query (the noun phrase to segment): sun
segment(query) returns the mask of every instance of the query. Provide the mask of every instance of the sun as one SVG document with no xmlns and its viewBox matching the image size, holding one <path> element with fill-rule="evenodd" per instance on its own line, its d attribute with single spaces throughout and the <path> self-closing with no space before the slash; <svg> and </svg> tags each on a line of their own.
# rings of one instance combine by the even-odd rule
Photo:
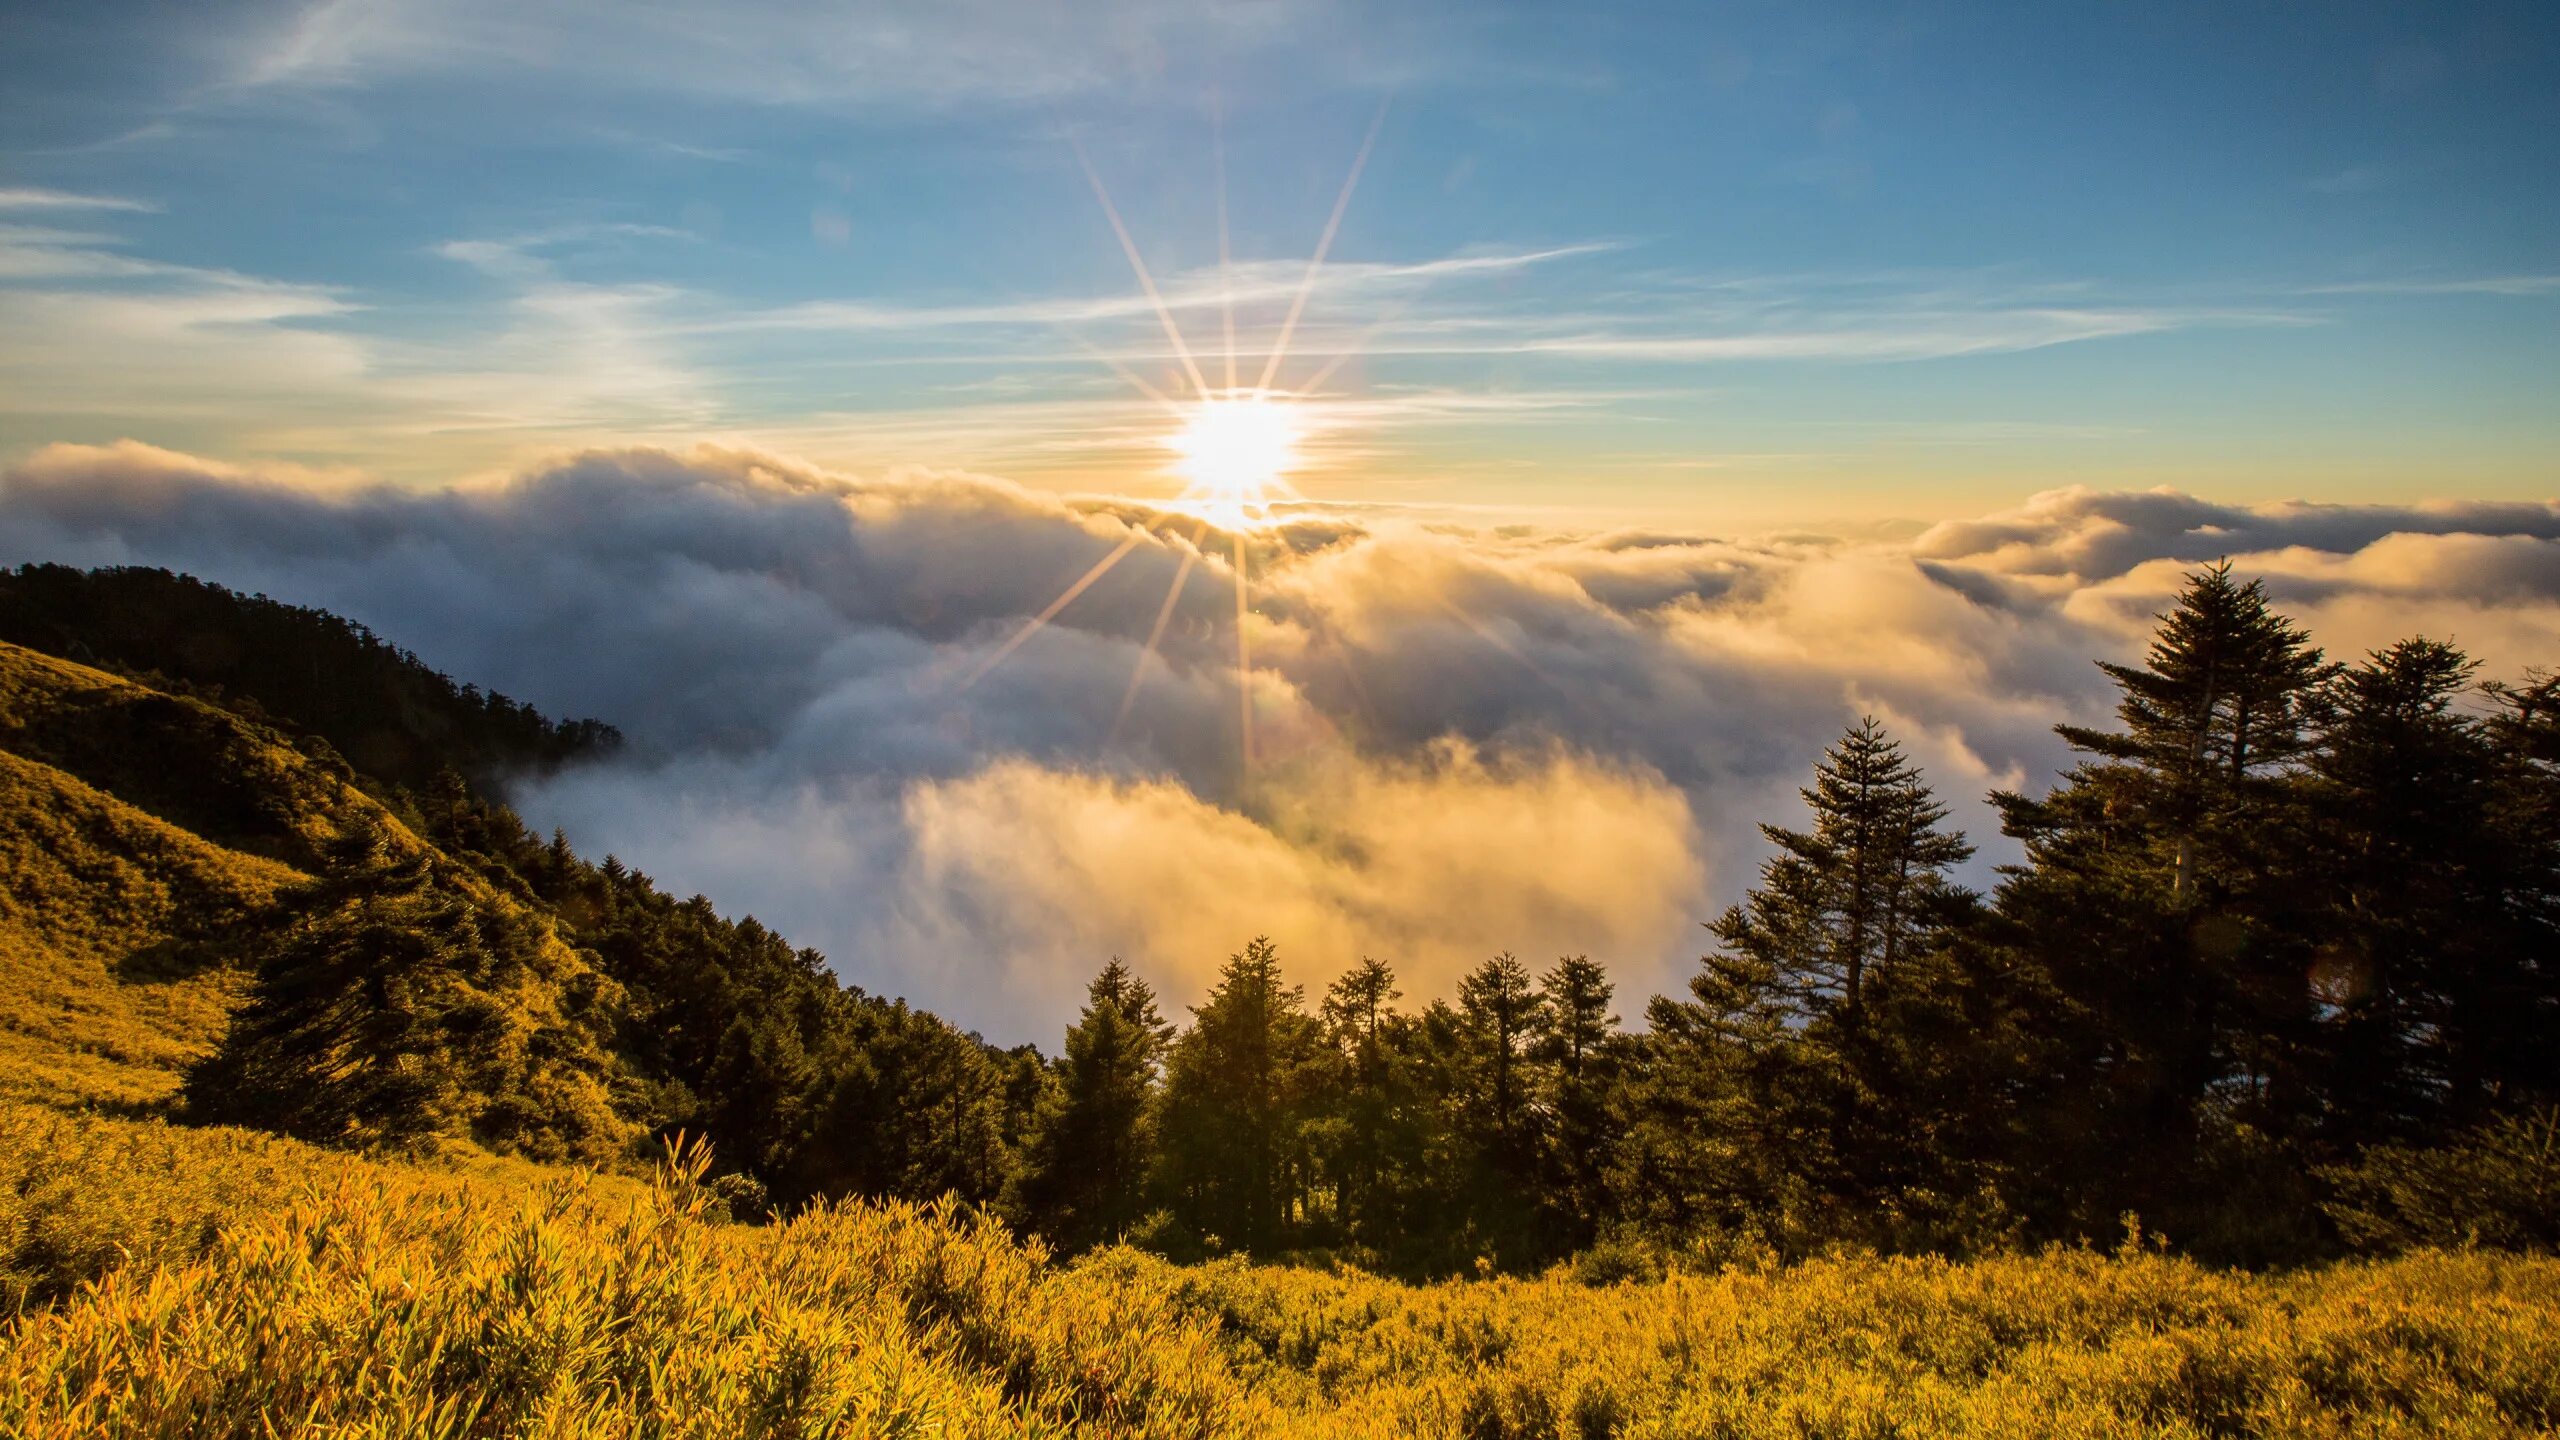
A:
<svg viewBox="0 0 2560 1440">
<path fill-rule="evenodd" d="M 1292 405 L 1259 390 L 1210 394 L 1191 407 L 1180 428 L 1165 440 L 1178 457 L 1174 468 L 1190 482 L 1184 498 L 1221 524 L 1251 523 L 1262 518 L 1274 501 L 1290 495 L 1285 477 L 1298 463 L 1303 426 Z"/>
<path fill-rule="evenodd" d="M 1382 100 L 1272 342 L 1263 352 L 1259 380 L 1241 384 L 1227 222 L 1223 144 L 1217 150 L 1220 307 L 1224 340 L 1224 389 L 1213 388 L 1081 141 L 1071 141 L 1078 161 L 1163 332 L 1185 383 L 1166 391 L 1089 342 L 1084 347 L 1174 419 L 1160 441 L 1176 458 L 1170 468 L 1188 483 L 1162 516 L 1136 527 L 958 682 L 963 690 L 987 675 L 1153 534 L 1180 514 L 1201 522 L 1179 560 L 1152 629 L 1140 651 L 1104 748 L 1115 744 L 1196 565 L 1216 563 L 1209 527 L 1220 529 L 1231 550 L 1239 756 L 1248 778 L 1256 762 L 1248 533 L 1272 525 L 1277 504 L 1300 499 L 1286 477 L 1302 463 L 1301 449 L 1312 434 L 1330 433 L 1335 425 L 1309 420 L 1324 413 L 1323 382 L 1359 348 L 1343 349 L 1291 389 L 1276 388 L 1291 346 L 1388 110 Z"/>
</svg>

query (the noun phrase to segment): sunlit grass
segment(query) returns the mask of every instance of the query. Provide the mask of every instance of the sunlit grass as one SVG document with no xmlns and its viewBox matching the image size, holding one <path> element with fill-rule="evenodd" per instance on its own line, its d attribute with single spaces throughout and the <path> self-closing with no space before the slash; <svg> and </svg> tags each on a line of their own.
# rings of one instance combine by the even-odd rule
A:
<svg viewBox="0 0 2560 1440">
<path fill-rule="evenodd" d="M 213 1048 L 246 977 L 236 969 L 208 964 L 194 951 L 268 904 L 301 875 L 279 863 L 222 849 L 140 811 L 58 770 L 0 750 L 0 1094 L 127 1104 L 163 1101 L 174 1091 L 181 1067 Z"/>
<path fill-rule="evenodd" d="M 929 1206 L 845 1204 L 760 1227 L 723 1223 L 693 1163 L 666 1164 L 652 1186 L 489 1160 L 427 1167 L 344 1156 L 244 1132 L 81 1117 L 22 1106 L 0 1113 L 0 1236 L 24 1311 L 0 1344 L 0 1433 L 29 1436 L 478 1435 L 1717 1436 L 2496 1436 L 2552 1432 L 2560 1407 L 2560 1261 L 2441 1253 L 2264 1278 L 2147 1254 L 2066 1253 L 1964 1262 L 1855 1257 L 1592 1286 L 1571 1276 L 1422 1285 L 1228 1262 L 1190 1269 L 1121 1249 L 1062 1267 L 984 1218 Z"/>
</svg>

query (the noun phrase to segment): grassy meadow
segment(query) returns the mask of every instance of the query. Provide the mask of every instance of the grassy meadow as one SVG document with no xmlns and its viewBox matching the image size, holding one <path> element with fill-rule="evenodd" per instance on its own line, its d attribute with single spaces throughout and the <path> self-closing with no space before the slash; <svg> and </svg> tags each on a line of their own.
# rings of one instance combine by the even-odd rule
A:
<svg viewBox="0 0 2560 1440">
<path fill-rule="evenodd" d="M 349 1156 L 249 1132 L 77 1114 L 20 1101 L 0 1117 L 0 1239 L 17 1314 L 0 1343 L 0 1432 L 20 1436 L 1212 1436 L 2511 1436 L 2560 1432 L 2560 1261 L 2436 1251 L 2267 1277 L 2218 1270 L 2133 1247 L 1957 1262 L 1854 1256 L 1597 1282 L 1586 1272 L 1425 1285 L 1232 1261 L 1186 1267 L 1122 1248 L 1059 1264 L 989 1220 L 953 1208 L 846 1202 L 757 1226 L 724 1219 L 696 1154 L 667 1159 L 647 1182 L 478 1157 L 405 1162 Z"/>
</svg>

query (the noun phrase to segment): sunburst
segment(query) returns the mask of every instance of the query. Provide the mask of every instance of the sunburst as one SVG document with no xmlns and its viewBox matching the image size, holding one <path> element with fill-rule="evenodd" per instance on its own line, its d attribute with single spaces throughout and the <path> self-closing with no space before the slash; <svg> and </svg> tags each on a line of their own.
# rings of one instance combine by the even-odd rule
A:
<svg viewBox="0 0 2560 1440">
<path fill-rule="evenodd" d="M 1193 549 L 1185 554 L 1134 667 L 1111 732 L 1113 742 L 1124 726 L 1211 525 L 1229 534 L 1235 606 L 1239 755 L 1249 773 L 1254 753 L 1247 532 L 1271 524 L 1276 505 L 1298 498 L 1287 477 L 1302 464 L 1311 426 L 1306 398 L 1349 357 L 1338 354 L 1295 392 L 1277 387 L 1292 343 L 1386 117 L 1389 106 L 1383 100 L 1365 134 L 1254 385 L 1240 385 L 1222 124 L 1213 123 L 1225 384 L 1213 389 L 1082 143 L 1070 141 L 1087 180 L 1158 321 L 1187 387 L 1171 396 L 1089 344 L 1097 358 L 1170 413 L 1175 423 L 1162 440 L 1185 487 L 1168 508 L 1203 522 Z M 994 669 L 1125 557 L 1154 527 L 1134 531 L 967 675 L 964 688 Z"/>
<path fill-rule="evenodd" d="M 1225 529 L 1247 528 L 1266 522 L 1275 501 L 1294 497 L 1285 477 L 1297 465 L 1305 427 L 1292 402 L 1259 391 L 1213 394 L 1192 407 L 1180 428 L 1165 438 L 1165 443 L 1179 458 L 1175 467 L 1189 484 L 1184 496 L 1191 508 Z"/>
</svg>

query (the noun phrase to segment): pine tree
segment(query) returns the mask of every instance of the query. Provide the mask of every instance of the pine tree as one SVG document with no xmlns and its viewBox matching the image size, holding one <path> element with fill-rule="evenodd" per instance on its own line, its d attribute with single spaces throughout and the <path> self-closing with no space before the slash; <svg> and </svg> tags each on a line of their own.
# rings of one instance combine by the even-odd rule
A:
<svg viewBox="0 0 2560 1440">
<path fill-rule="evenodd" d="M 795 1192 L 927 1200 L 950 1194 L 975 1203 L 995 1202 L 1007 1187 L 1011 1159 L 1003 1140 L 1005 1075 L 986 1042 L 902 1001 L 886 1004 L 865 1000 L 850 1004 L 851 1022 L 838 1032 L 821 1066 L 822 1092 L 812 1107 L 811 1133 L 794 1150 L 791 1187 Z"/>
<path fill-rule="evenodd" d="M 2140 665 L 2104 664 L 2119 691 L 2117 731 L 2062 725 L 2056 730 L 2087 758 L 2044 798 L 1995 794 L 2006 832 L 2024 841 L 2027 864 L 2008 873 L 1997 904 L 2009 964 L 2034 972 L 2051 1005 L 2036 1027 L 2050 1046 L 2029 1125 L 2045 1137 L 2029 1156 L 2048 1210 L 2069 1233 L 2097 1233 L 2128 1207 L 2235 1258 L 2297 1244 L 2300 1236 L 2248 1230 L 2264 1215 L 2301 1212 L 2304 1159 L 2284 1152 L 2317 1100 L 2317 1008 L 2311 985 L 2323 883 L 2308 869 L 2307 764 L 2320 738 L 2314 723 L 2332 669 L 2295 623 L 2272 610 L 2260 582 L 2237 583 L 2226 563 L 2192 572 Z M 2203 1199 L 2214 1189 L 2256 1195 L 2236 1205 Z"/>
<path fill-rule="evenodd" d="M 2400 642 L 2339 676 L 2330 690 L 2326 744 L 2312 766 L 2331 900 L 2315 975 L 2328 1033 L 2327 1133 L 2340 1143 L 2421 1135 L 2443 1117 L 2460 1061 L 2443 1053 L 2461 991 L 2497 962 L 2497 897 L 2486 885 L 2501 866 L 2492 814 L 2498 761 L 2484 725 L 2455 707 L 2476 666 L 2452 646 L 2414 638 Z"/>
<path fill-rule="evenodd" d="M 1303 1013 L 1303 990 L 1282 981 L 1274 945 L 1259 936 L 1223 965 L 1218 983 L 1194 1013 L 1194 1024 L 1172 1045 L 1160 1107 L 1160 1187 L 1175 1216 L 1201 1240 L 1259 1254 L 1282 1248 L 1292 1239 L 1308 1176 L 1302 1102 L 1322 1043 L 1314 1021 Z"/>
<path fill-rule="evenodd" d="M 1960 835 L 1940 829 L 1948 813 L 1878 722 L 1870 716 L 1848 730 L 1816 766 L 1816 783 L 1801 792 L 1815 819 L 1808 832 L 1763 825 L 1762 833 L 1780 852 L 1763 867 L 1759 888 L 1710 927 L 1724 949 L 1732 977 L 1767 991 L 1769 999 L 1799 1021 L 1828 1016 L 1856 1029 L 1875 976 L 1889 973 L 1967 902 L 1945 873 L 1971 856 L 1973 847 Z"/>
<path fill-rule="evenodd" d="M 1515 1263 L 1541 1258 L 1546 1247 L 1538 1235 L 1538 1174 L 1545 1118 L 1538 1108 L 1540 1067 L 1533 1052 L 1546 1029 L 1545 1005 L 1526 966 L 1507 951 L 1486 961 L 1461 978 L 1449 1031 L 1447 1113 L 1455 1153 L 1447 1177 L 1463 1186 L 1455 1212 L 1471 1218 L 1468 1246 L 1485 1260 Z"/>
<path fill-rule="evenodd" d="M 1119 1239 L 1145 1212 L 1154 1141 L 1151 1105 L 1161 1060 L 1173 1030 L 1159 1015 L 1153 990 L 1115 957 L 1089 985 L 1087 1003 L 1066 1035 L 1056 1088 L 1035 1122 L 1020 1183 L 1020 1204 L 1035 1228 L 1066 1247 L 1078 1248 Z"/>
<path fill-rule="evenodd" d="M 2100 668 L 2119 686 L 2119 732 L 2065 724 L 2056 731 L 2077 749 L 2127 767 L 2124 777 L 2149 821 L 2168 843 L 2172 903 L 2192 906 L 2211 877 L 2204 833 L 2250 805 L 2262 780 L 2295 764 L 2315 742 L 2304 721 L 2329 668 L 2300 627 L 2268 606 L 2262 581 L 2235 582 L 2225 561 L 2191 574 L 2173 609 L 2164 615 L 2142 667 L 2100 661 Z"/>
<path fill-rule="evenodd" d="M 1474 1075 L 1470 1098 L 1479 1131 L 1489 1150 L 1508 1161 L 1525 1151 L 1532 1128 L 1529 1076 L 1532 1046 L 1545 1027 L 1545 1009 L 1526 966 L 1507 951 L 1484 962 L 1460 980 L 1457 1009 L 1467 1035 Z"/>
<path fill-rule="evenodd" d="M 2470 974 L 2447 971 L 2441 986 L 2443 1062 L 2453 1118 L 2475 1125 L 2498 1111 L 2509 1115 L 2560 1103 L 2560 1048 L 2549 1041 L 2560 1029 L 2560 675 L 2529 671 L 2521 683 L 2484 686 L 2494 706 L 2486 727 L 2497 759 L 2491 789 L 2485 882 L 2474 884 L 2483 901 L 2466 919 L 2471 928 L 2495 933 L 2498 944 Z"/>
<path fill-rule="evenodd" d="M 1941 985 L 1949 937 L 1971 912 L 1972 897 L 1946 873 L 1973 853 L 1962 835 L 1941 829 L 1947 811 L 1880 725 L 1868 717 L 1850 728 L 1816 765 L 1815 783 L 1801 792 L 1814 817 L 1809 830 L 1762 827 L 1776 850 L 1749 896 L 1709 926 L 1719 949 L 1705 958 L 1686 1002 L 1658 998 L 1650 1009 L 1652 1073 L 1640 1084 L 1638 1131 L 1622 1175 L 1667 1192 L 1646 1205 L 1658 1220 L 1759 1230 L 1782 1245 L 1843 1233 L 1933 1180 L 1911 1162 L 1911 1126 L 1924 1107 L 1903 1026 L 1921 1013 L 1914 998 Z"/>
<path fill-rule="evenodd" d="M 1412 1089 L 1403 1053 L 1407 1023 L 1392 1007 L 1400 995 L 1392 969 L 1382 961 L 1365 956 L 1331 985 L 1319 1010 L 1335 1067 L 1317 1147 L 1337 1197 L 1337 1217 L 1348 1239 L 1373 1249 L 1389 1248 L 1402 1240 L 1402 1191 L 1418 1166 Z"/>
<path fill-rule="evenodd" d="M 449 860 L 385 829 L 361 827 L 333 847 L 328 876 L 303 894 L 219 1049 L 189 1072 L 183 1094 L 188 1110 L 204 1120 L 260 1126 L 322 1143 L 365 1146 L 458 1137 L 548 1160 L 600 1160 L 630 1138 L 635 1126 L 613 1106 L 627 1076 L 609 1048 L 622 996 L 618 987 L 531 911 L 486 889 Z"/>
<path fill-rule="evenodd" d="M 1676 1235 L 1753 1232 L 1774 1240 L 1795 1229 L 1810 1205 L 1808 1176 L 1831 1171 L 1827 1134 L 1808 1127 L 1796 1080 L 1803 1072 L 1798 1029 L 1768 1000 L 1771 991 L 1752 974 L 1737 980 L 1734 966 L 1701 965 L 1686 1000 L 1657 995 L 1648 1003 L 1646 1032 L 1634 1041 L 1636 1060 L 1626 1096 L 1628 1123 L 1611 1162 L 1609 1189 L 1621 1198 L 1620 1215 L 1641 1228 Z"/>
<path fill-rule="evenodd" d="M 1583 955 L 1562 958 L 1540 978 L 1539 989 L 1546 1025 L 1532 1052 L 1543 1068 L 1550 1125 L 1547 1141 L 1549 1209 L 1558 1216 L 1559 1241 L 1565 1249 L 1590 1244 L 1606 1208 L 1605 1179 L 1611 1160 L 1612 1123 L 1609 1102 L 1618 1084 L 1621 1062 L 1617 1016 L 1609 1012 L 1614 990 L 1604 967 Z"/>
</svg>

